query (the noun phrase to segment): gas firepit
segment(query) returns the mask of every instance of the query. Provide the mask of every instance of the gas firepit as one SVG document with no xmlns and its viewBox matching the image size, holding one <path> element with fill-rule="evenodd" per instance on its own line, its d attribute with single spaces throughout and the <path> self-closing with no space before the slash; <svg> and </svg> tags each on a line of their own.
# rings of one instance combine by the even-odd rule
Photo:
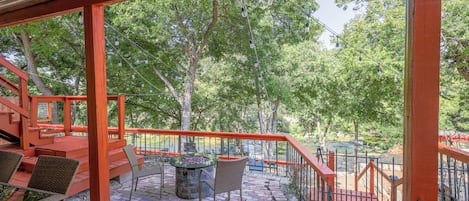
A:
<svg viewBox="0 0 469 201">
<path fill-rule="evenodd" d="M 186 199 L 194 199 L 198 197 L 198 180 L 200 172 L 200 169 L 203 169 L 209 173 L 213 176 L 214 171 L 214 167 L 215 161 L 209 157 L 203 156 L 187 155 L 184 155 L 171 158 L 170 163 L 172 166 L 176 167 L 176 195 L 181 198 Z M 212 194 L 212 190 L 204 184 L 202 187 L 202 196 L 204 197 L 208 196 Z M 207 179 L 207 175 L 203 174 L 201 179 Z"/>
</svg>

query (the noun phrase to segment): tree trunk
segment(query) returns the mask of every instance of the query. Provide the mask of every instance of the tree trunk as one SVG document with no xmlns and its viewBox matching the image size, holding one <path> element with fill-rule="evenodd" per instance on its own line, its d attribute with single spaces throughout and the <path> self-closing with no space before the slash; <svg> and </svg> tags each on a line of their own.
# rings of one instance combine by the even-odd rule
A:
<svg viewBox="0 0 469 201">
<path fill-rule="evenodd" d="M 40 79 L 36 64 L 35 57 L 32 52 L 31 47 L 31 41 L 32 43 L 30 36 L 27 32 L 26 30 L 22 29 L 21 32 L 20 37 L 19 37 L 21 42 L 23 46 L 24 55 L 27 62 L 27 67 L 28 73 L 34 83 L 38 89 L 42 94 L 43 95 L 49 96 L 54 95 L 53 91 L 45 85 L 41 78 Z M 54 123 L 58 123 L 58 113 L 57 104 L 55 101 L 52 105 L 52 122 Z"/>
<path fill-rule="evenodd" d="M 355 148 L 355 154 L 359 153 L 358 152 L 358 145 L 359 147 L 358 141 L 359 131 L 359 127 L 358 120 L 354 120 L 354 122 L 352 123 L 354 123 L 355 139 L 355 145 L 354 150 Z"/>
<path fill-rule="evenodd" d="M 325 129 L 324 127 L 323 138 L 322 136 L 323 140 L 321 143 L 321 145 L 323 149 L 326 148 L 326 139 L 329 129 L 332 124 L 332 118 L 329 118 L 327 122 Z"/>
<path fill-rule="evenodd" d="M 319 115 L 315 114 L 314 117 L 316 125 L 316 135 L 321 143 L 322 143 L 322 139 L 321 126 L 321 117 L 320 119 Z"/>
<path fill-rule="evenodd" d="M 261 135 L 266 133 L 266 130 L 264 122 L 265 122 L 263 110 L 264 110 L 263 104 L 261 98 L 261 96 L 259 90 L 257 90 L 256 95 L 256 100 L 258 108 L 258 121 Z"/>
<path fill-rule="evenodd" d="M 194 85 L 196 77 L 196 71 L 199 59 L 201 58 L 203 51 L 216 23 L 218 19 L 218 0 L 213 0 L 212 5 L 212 18 L 205 31 L 203 37 L 199 43 L 196 41 L 190 33 L 190 31 L 187 31 L 185 37 L 189 42 L 182 46 L 188 59 L 188 65 L 186 69 L 186 73 L 184 81 L 184 90 L 182 95 L 179 94 L 174 87 L 161 73 L 158 69 L 154 68 L 154 71 L 158 76 L 165 84 L 175 99 L 177 100 L 181 107 L 181 124 L 180 126 L 181 130 L 190 130 L 191 126 L 192 106 L 192 94 L 194 89 Z M 184 137 L 179 136 L 179 146 L 178 148 L 180 154 L 182 150 L 182 145 L 187 141 Z M 186 27 L 183 24 L 181 27 L 182 28 Z M 184 24 L 181 20 L 179 23 Z M 175 15 L 179 15 L 177 11 Z"/>
<path fill-rule="evenodd" d="M 192 98 L 193 88 L 195 76 L 188 75 L 187 77 L 186 75 L 186 84 L 185 89 L 183 95 L 181 109 L 181 130 L 190 130 L 191 119 L 192 113 L 192 106 L 191 108 Z M 189 67 L 192 69 L 190 70 L 194 75 L 195 73 L 195 64 L 193 67 Z"/>
<path fill-rule="evenodd" d="M 271 132 L 272 134 L 276 134 L 277 132 L 277 122 L 278 114 L 278 110 L 280 103 L 280 99 L 278 96 L 274 103 L 273 112 L 272 110 L 271 127 Z"/>
</svg>

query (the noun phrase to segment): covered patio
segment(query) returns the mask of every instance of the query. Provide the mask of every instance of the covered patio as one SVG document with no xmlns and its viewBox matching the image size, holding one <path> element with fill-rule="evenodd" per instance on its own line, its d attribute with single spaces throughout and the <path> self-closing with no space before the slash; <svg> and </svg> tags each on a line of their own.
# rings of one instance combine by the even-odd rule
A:
<svg viewBox="0 0 469 201">
<path fill-rule="evenodd" d="M 407 33 L 405 83 L 404 141 L 403 200 L 437 200 L 438 194 L 438 120 L 440 37 L 441 0 L 408 0 L 407 17 Z M 106 64 L 104 28 L 104 7 L 120 0 L 87 0 L 79 1 L 57 0 L 44 0 L 40 1 L 26 0 L 8 0 L 0 6 L 0 28 L 6 27 L 80 11 L 84 12 L 84 18 L 86 65 L 88 125 L 86 131 L 88 138 L 89 174 L 89 199 L 93 201 L 115 200 L 114 193 L 126 196 L 127 183 L 114 187 L 109 183 L 110 177 L 109 170 L 101 167 L 109 167 L 109 151 L 108 139 L 112 129 L 108 128 L 108 124 L 106 74 Z M 292 160 L 288 160 L 294 165 L 308 168 L 299 168 L 301 173 L 307 173 L 317 181 L 312 189 L 308 189 L 309 185 L 303 185 L 300 194 L 309 194 L 313 191 L 322 192 L 321 198 L 326 200 L 325 189 L 334 191 L 332 181 L 336 175 L 304 148 L 293 143 L 291 149 L 295 151 Z M 253 200 L 269 197 L 273 200 L 285 200 L 288 196 L 281 192 L 283 180 L 278 178 L 274 178 L 245 174 L 246 195 L 251 196 L 251 190 L 259 194 L 257 186 L 270 187 L 261 194 L 267 197 L 252 197 Z M 19 104 L 20 108 L 14 106 L 21 114 L 21 131 L 27 134 L 29 121 L 27 85 L 26 80 L 22 80 L 20 86 L 21 91 Z M 216 134 L 229 138 L 251 138 L 255 139 L 268 138 L 280 141 L 291 141 L 288 136 L 278 135 L 268 135 L 240 134 L 235 137 L 226 133 Z M 152 200 L 144 189 L 145 184 L 141 182 L 141 200 Z M 173 199 L 171 189 L 175 187 L 171 185 L 163 191 L 168 199 Z M 30 144 L 26 137 L 20 140 L 21 148 L 28 149 Z M 120 122 L 116 132 L 122 137 L 124 133 L 124 122 Z M 313 183 L 310 179 L 296 178 L 298 184 Z M 62 130 L 71 131 L 70 122 L 64 122 Z M 195 134 L 188 131 L 176 134 L 191 136 Z M 169 174 L 164 176 L 170 181 L 173 175 Z M 2 104 L 12 105 L 0 98 Z M 155 180 L 147 179 L 148 183 Z"/>
</svg>

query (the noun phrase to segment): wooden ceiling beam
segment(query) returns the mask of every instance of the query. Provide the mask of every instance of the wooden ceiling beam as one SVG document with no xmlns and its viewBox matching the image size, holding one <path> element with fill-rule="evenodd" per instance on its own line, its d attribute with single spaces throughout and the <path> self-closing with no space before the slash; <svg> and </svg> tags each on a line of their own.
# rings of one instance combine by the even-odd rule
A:
<svg viewBox="0 0 469 201">
<path fill-rule="evenodd" d="M 48 18 L 66 14 L 76 12 L 82 10 L 84 6 L 87 6 L 95 4 L 100 4 L 107 5 L 122 1 L 124 0 L 60 0 L 53 0 L 12 11 L 0 15 L 0 28 L 6 27 L 29 22 Z"/>
<path fill-rule="evenodd" d="M 50 1 L 48 0 L 0 0 L 0 14 L 6 13 L 9 12 L 34 5 L 37 4 L 47 1 Z"/>
</svg>

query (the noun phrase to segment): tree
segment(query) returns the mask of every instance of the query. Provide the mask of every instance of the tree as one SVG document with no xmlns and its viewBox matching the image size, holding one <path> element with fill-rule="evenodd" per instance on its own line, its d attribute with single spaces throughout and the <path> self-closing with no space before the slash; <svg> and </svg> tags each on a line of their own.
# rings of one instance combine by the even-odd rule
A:
<svg viewBox="0 0 469 201">
<path fill-rule="evenodd" d="M 218 11 L 219 7 L 219 1 L 215 0 L 210 3 L 203 1 L 159 1 L 155 3 L 151 3 L 142 1 L 135 1 L 124 4 L 117 5 L 111 9 L 115 15 L 113 22 L 123 29 L 128 28 L 126 34 L 133 35 L 137 37 L 136 39 L 145 39 L 149 42 L 156 42 L 155 46 L 159 46 L 174 53 L 169 57 L 173 57 L 174 64 L 178 70 L 184 75 L 183 81 L 180 87 L 174 85 L 163 72 L 161 68 L 153 67 L 153 71 L 164 83 L 166 87 L 179 104 L 181 111 L 181 130 L 189 130 L 191 125 L 192 107 L 192 95 L 194 91 L 194 86 L 196 78 L 196 71 L 203 54 L 208 41 L 218 20 L 219 15 Z M 163 11 L 156 14 L 153 12 L 158 10 Z M 143 23 L 131 23 L 136 21 L 140 21 Z M 150 30 L 155 32 L 149 34 Z M 141 35 L 147 33 L 149 35 Z M 129 25 L 133 27 L 126 27 Z"/>
<path fill-rule="evenodd" d="M 83 81 L 84 71 L 84 61 L 83 32 L 78 21 L 78 15 L 74 14 L 41 21 L 13 27 L 2 30 L 1 40 L 15 41 L 15 44 L 9 43 L 9 55 L 17 59 L 19 64 L 24 64 L 23 70 L 27 71 L 36 88 L 29 88 L 31 94 L 52 95 L 62 94 L 65 95 L 71 94 L 76 95 L 84 93 L 84 85 Z M 53 121 L 57 122 L 59 118 L 57 104 L 53 104 Z"/>
<path fill-rule="evenodd" d="M 360 122 L 363 123 L 378 122 L 382 125 L 398 125 L 402 121 L 403 97 L 403 81 L 405 25 L 405 6 L 403 1 L 370 1 L 364 14 L 358 16 L 349 23 L 340 37 L 342 46 L 338 53 L 338 56 L 342 64 L 342 71 L 341 78 L 347 84 L 343 92 L 345 109 L 342 113 L 344 118 L 353 122 L 355 134 L 355 139 L 358 140 Z"/>
<path fill-rule="evenodd" d="M 459 74 L 465 79 L 469 82 L 469 37 L 467 34 L 467 28 L 469 25 L 469 6 L 467 1 L 463 0 L 454 0 L 454 1 L 443 2 L 442 25 L 442 42 L 444 46 L 442 54 L 443 54 L 442 62 L 448 63 L 452 67 L 458 70 Z"/>
</svg>

